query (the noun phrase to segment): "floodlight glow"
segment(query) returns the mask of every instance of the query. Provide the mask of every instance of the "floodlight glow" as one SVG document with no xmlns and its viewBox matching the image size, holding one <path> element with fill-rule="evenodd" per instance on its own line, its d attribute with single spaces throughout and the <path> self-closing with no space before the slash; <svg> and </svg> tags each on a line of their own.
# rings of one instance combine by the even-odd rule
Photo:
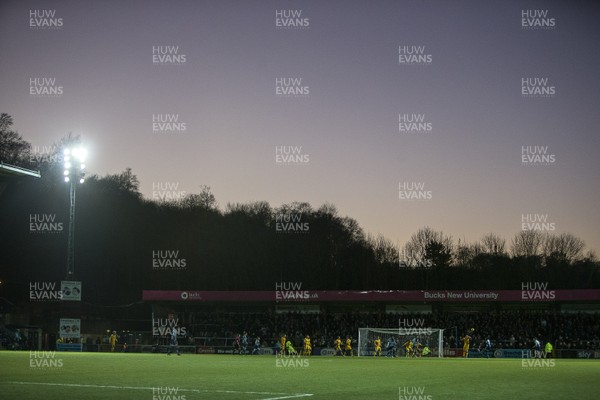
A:
<svg viewBox="0 0 600 400">
<path fill-rule="evenodd" d="M 77 148 L 73 150 L 73 154 L 77 157 L 80 162 L 84 162 L 87 155 L 87 151 L 83 148 Z"/>
<path fill-rule="evenodd" d="M 74 148 L 67 148 L 63 150 L 64 158 L 64 181 L 69 183 L 70 199 L 70 211 L 69 232 L 67 254 L 67 279 L 72 280 L 74 272 L 74 229 L 75 207 L 75 194 L 78 180 L 81 185 L 85 182 L 84 176 L 86 167 L 84 163 L 87 155 L 87 150 L 82 147 L 76 147 Z"/>
</svg>

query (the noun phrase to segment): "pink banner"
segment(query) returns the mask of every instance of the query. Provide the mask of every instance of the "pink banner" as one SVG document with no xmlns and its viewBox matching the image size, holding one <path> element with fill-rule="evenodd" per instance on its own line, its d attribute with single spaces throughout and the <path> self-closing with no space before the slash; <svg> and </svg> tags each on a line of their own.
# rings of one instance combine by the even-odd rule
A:
<svg viewBox="0 0 600 400">
<path fill-rule="evenodd" d="M 392 291 L 312 291 L 308 290 L 252 291 L 180 291 L 144 290 L 142 296 L 143 301 L 175 301 L 198 302 L 226 302 L 231 301 L 270 302 L 274 301 L 290 303 L 297 302 L 343 302 L 358 301 L 362 302 L 377 301 L 396 302 L 400 301 L 411 302 L 528 302 L 577 301 L 600 301 L 600 289 L 581 289 L 579 290 L 492 290 L 488 291 L 478 290 L 474 291 L 468 290 Z"/>
</svg>

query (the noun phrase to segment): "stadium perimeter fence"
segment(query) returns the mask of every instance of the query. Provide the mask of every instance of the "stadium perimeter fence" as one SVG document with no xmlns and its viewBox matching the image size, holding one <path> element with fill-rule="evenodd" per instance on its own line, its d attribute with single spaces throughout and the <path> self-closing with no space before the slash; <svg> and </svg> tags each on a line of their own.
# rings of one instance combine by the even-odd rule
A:
<svg viewBox="0 0 600 400">
<path fill-rule="evenodd" d="M 502 349 L 493 349 L 489 352 L 478 349 L 471 349 L 469 353 L 469 358 L 531 358 L 531 353 L 529 349 L 500 348 Z M 236 348 L 232 346 L 210 346 L 188 345 L 178 345 L 179 351 L 183 354 L 239 354 Z M 547 358 L 592 359 L 600 359 L 600 349 L 591 350 L 589 349 L 554 349 L 552 354 Z M 125 347 L 121 344 L 117 344 L 114 350 L 115 353 L 149 353 L 166 354 L 170 346 L 161 344 L 159 345 L 137 344 L 129 345 Z M 111 346 L 108 344 L 82 344 L 84 345 L 57 346 L 57 350 L 64 351 L 101 352 L 107 353 L 111 352 Z M 332 348 L 313 348 L 313 356 L 335 356 L 335 350 Z M 462 348 L 444 348 L 444 357 L 462 357 Z M 258 355 L 275 355 L 278 349 L 274 347 L 260 347 Z M 398 358 L 404 358 L 404 352 L 398 351 Z M 248 347 L 247 355 L 251 355 L 252 347 Z"/>
</svg>

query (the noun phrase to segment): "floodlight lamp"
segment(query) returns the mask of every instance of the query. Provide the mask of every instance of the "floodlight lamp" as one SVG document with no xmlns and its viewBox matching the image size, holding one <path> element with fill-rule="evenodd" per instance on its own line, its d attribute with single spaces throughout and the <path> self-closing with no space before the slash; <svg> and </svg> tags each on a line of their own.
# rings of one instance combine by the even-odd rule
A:
<svg viewBox="0 0 600 400">
<path fill-rule="evenodd" d="M 87 155 L 87 151 L 83 148 L 77 148 L 73 150 L 73 154 L 78 158 L 79 162 L 84 162 Z"/>
</svg>

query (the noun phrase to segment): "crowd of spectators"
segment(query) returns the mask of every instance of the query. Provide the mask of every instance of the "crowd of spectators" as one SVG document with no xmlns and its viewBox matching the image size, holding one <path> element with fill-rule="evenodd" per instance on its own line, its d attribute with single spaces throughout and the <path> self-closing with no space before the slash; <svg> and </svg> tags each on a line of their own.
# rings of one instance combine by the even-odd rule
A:
<svg viewBox="0 0 600 400">
<path fill-rule="evenodd" d="M 308 314 L 263 312 L 258 313 L 214 312 L 189 312 L 183 318 L 183 323 L 188 327 L 189 335 L 203 339 L 200 344 L 213 345 L 222 345 L 224 338 L 229 339 L 245 331 L 253 338 L 259 336 L 264 346 L 273 346 L 283 333 L 295 343 L 299 345 L 306 334 L 310 335 L 316 347 L 330 347 L 335 339 L 339 336 L 343 338 L 349 336 L 355 339 L 359 328 L 369 327 L 376 328 L 400 328 L 403 321 L 410 323 L 418 320 L 421 327 L 444 329 L 444 347 L 462 347 L 461 337 L 473 328 L 471 346 L 476 349 L 487 337 L 493 342 L 495 348 L 511 348 L 524 349 L 531 348 L 534 336 L 543 342 L 550 341 L 556 348 L 567 349 L 582 349 L 589 350 L 600 349 L 600 314 L 508 311 L 496 312 L 411 314 L 379 313 L 329 313 L 325 312 Z"/>
<path fill-rule="evenodd" d="M 19 329 L 12 329 L 4 325 L 0 324 L 0 349 L 9 349 L 16 350 L 23 349 L 27 348 L 27 342 L 26 337 L 22 335 Z"/>
</svg>

